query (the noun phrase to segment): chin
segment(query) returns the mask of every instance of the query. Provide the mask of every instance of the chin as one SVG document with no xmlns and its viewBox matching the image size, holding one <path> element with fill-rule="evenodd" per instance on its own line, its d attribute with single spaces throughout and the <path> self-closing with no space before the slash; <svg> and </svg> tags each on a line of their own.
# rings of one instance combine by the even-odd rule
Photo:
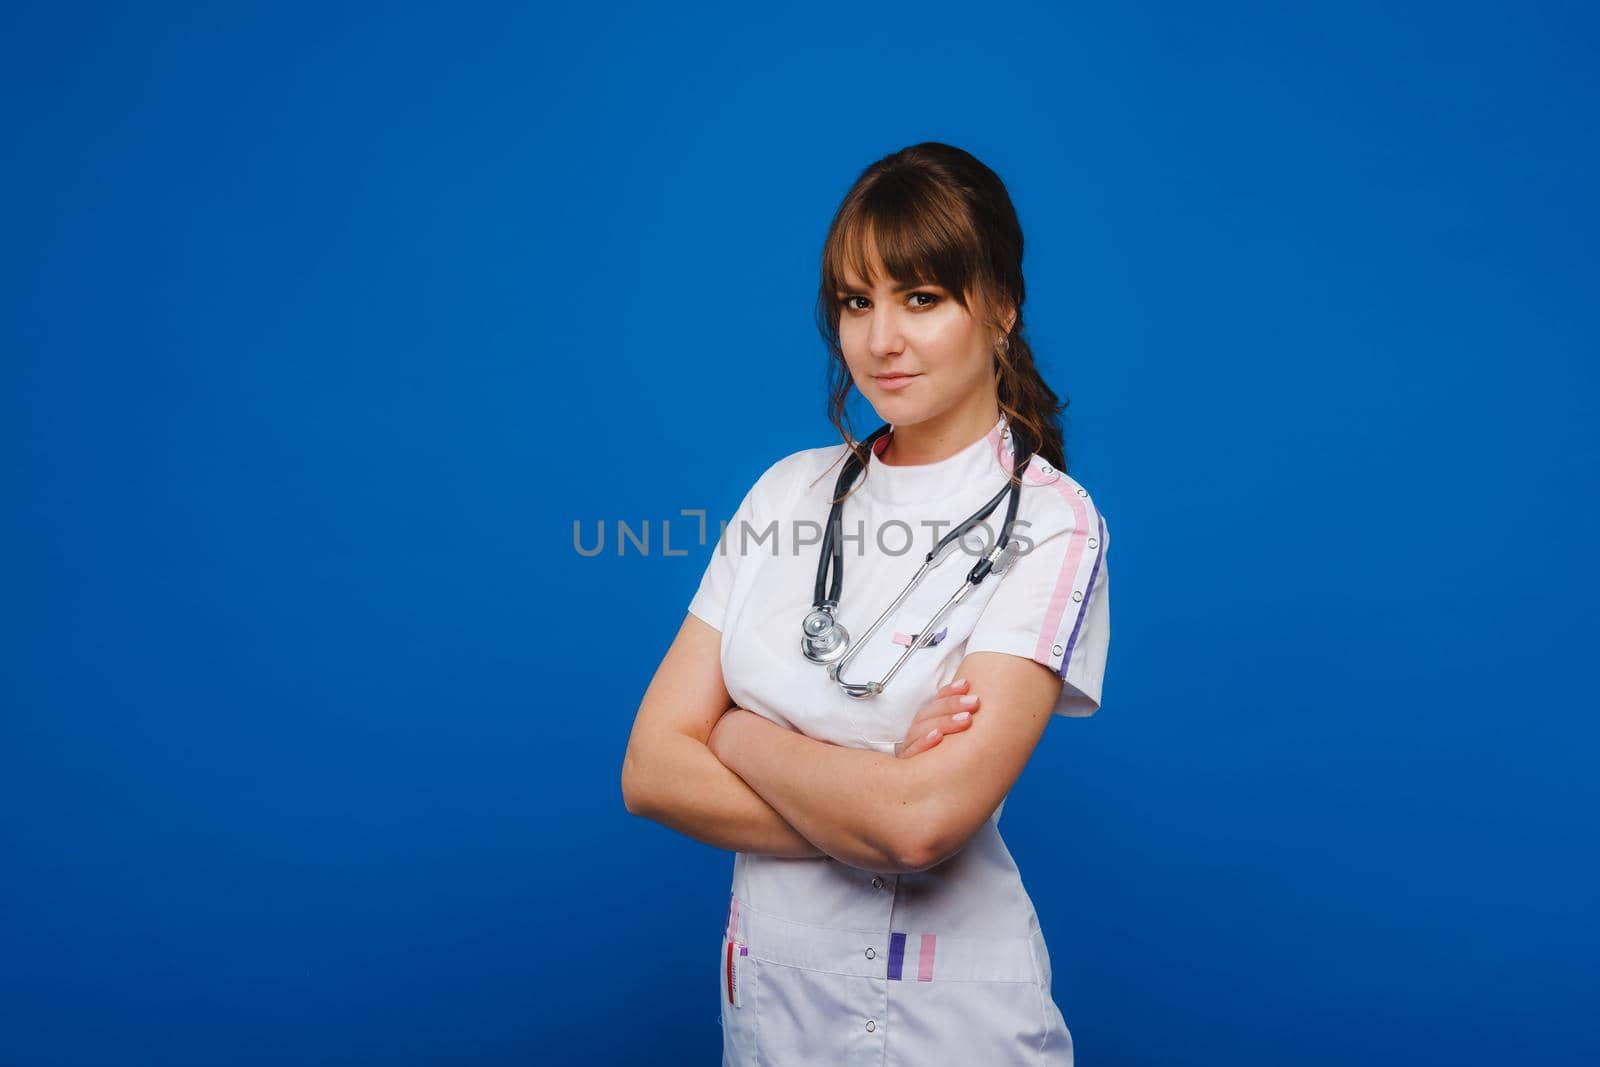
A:
<svg viewBox="0 0 1600 1067">
<path fill-rule="evenodd" d="M 919 402 L 891 394 L 881 394 L 872 400 L 872 406 L 881 421 L 900 426 L 915 424 L 928 416 L 928 405 L 924 402 Z"/>
<path fill-rule="evenodd" d="M 896 393 L 883 393 L 874 404 L 885 412 L 894 412 L 894 420 L 901 424 L 909 424 L 920 421 L 934 414 L 941 409 L 941 404 L 927 396 L 915 397 L 907 396 Z"/>
</svg>

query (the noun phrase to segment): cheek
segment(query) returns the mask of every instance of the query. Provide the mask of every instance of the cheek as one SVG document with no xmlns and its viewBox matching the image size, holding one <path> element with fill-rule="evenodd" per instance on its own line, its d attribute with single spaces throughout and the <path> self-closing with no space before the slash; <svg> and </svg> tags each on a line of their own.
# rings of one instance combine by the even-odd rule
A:
<svg viewBox="0 0 1600 1067">
<path fill-rule="evenodd" d="M 980 376 L 983 370 L 982 353 L 975 350 L 975 336 L 965 323 L 958 322 L 930 323 L 917 345 L 923 355 L 926 368 L 951 378 L 964 381 Z"/>
<path fill-rule="evenodd" d="M 846 317 L 841 319 L 837 329 L 840 346 L 844 354 L 847 363 L 853 370 L 866 355 L 867 339 L 866 332 L 858 327 L 856 323 Z"/>
<path fill-rule="evenodd" d="M 870 339 L 866 329 L 845 327 L 841 331 L 839 340 L 845 363 L 853 379 L 859 383 L 869 379 L 876 368 L 877 361 L 870 348 Z M 908 337 L 907 344 L 911 344 Z"/>
<path fill-rule="evenodd" d="M 853 341 L 847 337 L 841 336 L 841 346 L 847 368 L 852 378 L 859 381 L 869 374 L 868 357 L 863 345 Z"/>
</svg>

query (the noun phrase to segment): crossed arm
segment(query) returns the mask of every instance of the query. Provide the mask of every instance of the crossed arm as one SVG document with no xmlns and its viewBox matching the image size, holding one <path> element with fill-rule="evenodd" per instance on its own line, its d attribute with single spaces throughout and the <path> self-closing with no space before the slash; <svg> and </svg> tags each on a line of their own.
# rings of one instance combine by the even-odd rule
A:
<svg viewBox="0 0 1600 1067">
<path fill-rule="evenodd" d="M 718 848 L 780 856 L 829 856 L 854 867 L 891 873 L 925 869 L 958 852 L 990 816 L 1021 773 L 1047 724 L 1062 681 L 1045 667 L 1024 658 L 989 651 L 969 654 L 959 672 L 982 703 L 969 728 L 908 759 L 822 742 L 732 705 L 721 675 L 718 631 L 690 614 L 646 691 L 629 740 L 621 780 L 628 811 L 645 816 Z"/>
</svg>

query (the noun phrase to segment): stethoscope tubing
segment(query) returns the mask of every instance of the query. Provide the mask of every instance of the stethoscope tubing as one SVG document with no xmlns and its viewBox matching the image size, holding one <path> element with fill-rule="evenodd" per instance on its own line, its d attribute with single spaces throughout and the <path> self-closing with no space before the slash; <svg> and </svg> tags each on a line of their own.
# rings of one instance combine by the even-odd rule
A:
<svg viewBox="0 0 1600 1067">
<path fill-rule="evenodd" d="M 1019 505 L 1020 475 L 1005 486 L 980 509 L 946 535 L 930 551 L 906 587 L 861 636 L 854 639 L 844 636 L 848 645 L 842 656 L 814 653 L 810 623 L 822 613 L 823 625 L 844 633 L 842 626 L 831 618 L 842 591 L 843 560 L 841 527 L 843 497 L 862 466 L 853 451 L 840 474 L 819 558 L 812 609 L 802 642 L 802 652 L 814 662 L 827 664 L 829 676 L 849 697 L 867 699 L 879 695 L 915 651 L 928 645 L 940 622 L 992 572 L 1004 571 L 1015 554 L 1010 537 Z M 961 537 L 987 518 L 1009 493 L 1006 517 L 993 549 L 974 564 L 961 586 L 942 605 L 881 680 L 852 684 L 841 677 L 842 671 Z M 1019 433 L 1012 430 L 1013 472 L 1021 471 L 1023 447 Z M 868 449 L 892 427 L 885 424 L 863 442 Z M 828 573 L 832 571 L 832 587 L 828 588 Z"/>
</svg>

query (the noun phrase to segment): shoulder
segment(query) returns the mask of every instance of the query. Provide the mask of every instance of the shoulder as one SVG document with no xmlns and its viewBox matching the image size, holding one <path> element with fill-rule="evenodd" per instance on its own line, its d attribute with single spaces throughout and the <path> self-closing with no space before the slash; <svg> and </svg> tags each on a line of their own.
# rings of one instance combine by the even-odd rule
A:
<svg viewBox="0 0 1600 1067">
<path fill-rule="evenodd" d="M 843 442 L 830 445 L 808 448 L 789 453 L 769 465 L 756 482 L 756 491 L 769 506 L 781 506 L 787 501 L 793 500 L 823 479 L 836 477 L 847 451 Z"/>
<path fill-rule="evenodd" d="M 1023 477 L 1024 488 L 1019 506 L 1019 524 L 1026 519 L 1031 540 L 1037 542 L 1053 536 L 1072 534 L 1094 537 L 1104 544 L 1108 536 L 1105 520 L 1089 490 L 1075 478 L 1060 470 L 1038 455 L 1031 458 Z"/>
</svg>

